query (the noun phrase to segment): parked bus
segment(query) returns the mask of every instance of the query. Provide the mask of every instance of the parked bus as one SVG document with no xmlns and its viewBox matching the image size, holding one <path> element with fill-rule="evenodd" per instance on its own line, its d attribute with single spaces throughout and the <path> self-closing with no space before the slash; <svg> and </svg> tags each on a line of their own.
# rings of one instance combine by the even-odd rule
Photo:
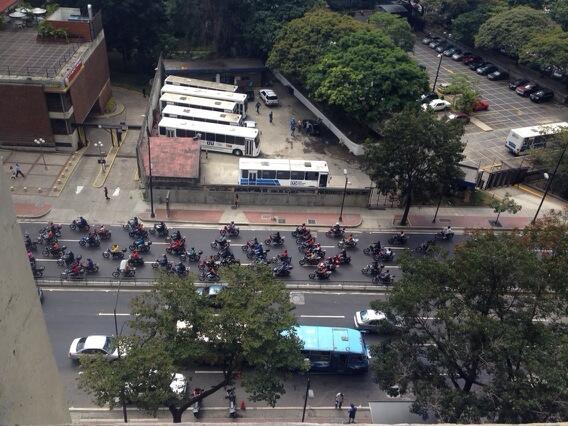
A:
<svg viewBox="0 0 568 426">
<path fill-rule="evenodd" d="M 310 361 L 312 371 L 340 373 L 363 373 L 368 369 L 369 363 L 369 353 L 361 332 L 350 328 L 315 326 L 302 326 L 295 327 L 296 334 L 303 343 L 303 348 L 302 352 Z"/>
<path fill-rule="evenodd" d="M 236 113 L 237 109 L 237 104 L 234 102 L 230 102 L 198 97 L 180 95 L 169 93 L 163 93 L 160 98 L 160 108 L 161 112 L 167 105 L 174 105 L 184 107 L 194 108 L 225 113 Z"/>
<path fill-rule="evenodd" d="M 257 185 L 297 187 L 327 187 L 329 176 L 328 162 L 322 161 L 290 160 L 286 159 L 239 159 L 239 179 L 237 183 L 240 185 Z"/>
<path fill-rule="evenodd" d="M 158 126 L 160 135 L 170 137 L 191 137 L 201 139 L 201 148 L 208 151 L 213 151 L 233 154 L 239 156 L 243 155 L 248 156 L 255 157 L 260 154 L 260 140 L 259 129 L 253 128 L 225 125 L 167 117 L 163 117 L 160 121 Z"/>
<path fill-rule="evenodd" d="M 196 121 L 200 121 L 219 124 L 239 126 L 243 125 L 242 115 L 214 111 L 210 111 L 196 108 L 183 107 L 174 105 L 167 105 L 162 111 L 162 117 L 181 118 Z"/>
<path fill-rule="evenodd" d="M 171 75 L 165 78 L 165 84 L 169 84 L 179 86 L 191 87 L 214 90 L 229 92 L 235 92 L 238 90 L 238 86 L 210 81 L 195 79 Z"/>
<path fill-rule="evenodd" d="M 161 94 L 168 93 L 172 93 L 180 95 L 198 97 L 218 100 L 222 101 L 235 102 L 237 105 L 237 110 L 236 112 L 246 117 L 247 105 L 247 95 L 242 93 L 235 93 L 191 87 L 178 86 L 167 84 L 162 87 Z"/>
<path fill-rule="evenodd" d="M 563 130 L 568 130 L 568 122 L 559 122 L 543 125 L 512 129 L 508 134 L 505 145 L 514 155 L 519 155 L 524 151 L 546 147 L 546 141 Z"/>
</svg>

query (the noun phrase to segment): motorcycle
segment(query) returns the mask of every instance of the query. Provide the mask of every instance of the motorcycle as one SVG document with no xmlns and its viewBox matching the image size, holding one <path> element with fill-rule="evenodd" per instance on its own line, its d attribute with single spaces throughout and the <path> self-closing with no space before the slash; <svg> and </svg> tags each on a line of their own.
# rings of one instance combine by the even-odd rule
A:
<svg viewBox="0 0 568 426">
<path fill-rule="evenodd" d="M 299 264 L 302 266 L 307 265 L 316 265 L 321 262 L 322 257 L 318 256 L 310 257 L 303 256 L 305 257 L 299 260 Z"/>
<path fill-rule="evenodd" d="M 144 265 L 144 261 L 142 257 L 132 258 L 132 256 L 129 256 L 128 261 L 129 265 L 132 266 L 142 266 Z"/>
<path fill-rule="evenodd" d="M 298 226 L 295 231 L 292 232 L 292 237 L 297 238 L 303 235 L 311 233 L 309 232 L 311 231 L 307 228 L 303 228 L 299 226 Z"/>
<path fill-rule="evenodd" d="M 83 270 L 84 268 L 85 273 L 90 274 L 96 273 L 99 271 L 99 267 L 96 263 L 92 263 L 94 264 L 90 267 L 87 265 L 82 265 Z"/>
<path fill-rule="evenodd" d="M 393 283 L 394 279 L 392 275 L 389 274 L 391 273 L 385 272 L 380 272 L 382 273 L 373 276 L 372 281 L 375 284 L 384 284 L 388 285 Z"/>
<path fill-rule="evenodd" d="M 132 238 L 136 238 L 147 239 L 149 235 L 147 230 L 143 228 L 139 227 L 135 229 L 129 231 L 129 236 Z"/>
<path fill-rule="evenodd" d="M 253 255 L 252 260 L 255 264 L 268 264 L 272 261 L 267 256 L 270 250 L 264 250 L 262 254 L 258 253 Z"/>
<path fill-rule="evenodd" d="M 137 250 L 141 253 L 148 253 L 152 244 L 152 242 L 141 239 L 137 240 L 133 243 L 134 244 L 129 245 L 129 250 L 132 251 Z"/>
<path fill-rule="evenodd" d="M 98 248 L 100 245 L 100 241 L 99 237 L 92 239 L 88 236 L 84 236 L 80 238 L 79 243 L 81 247 L 85 247 L 88 246 L 89 248 L 94 247 Z"/>
<path fill-rule="evenodd" d="M 137 218 L 132 218 L 128 220 L 127 223 L 122 225 L 123 230 L 128 232 L 132 231 L 136 229 L 140 226 L 140 224 Z"/>
<path fill-rule="evenodd" d="M 152 268 L 155 269 L 161 269 L 167 272 L 170 272 L 173 268 L 173 263 L 169 261 L 165 264 L 162 259 L 156 259 L 156 261 L 151 264 Z"/>
<path fill-rule="evenodd" d="M 219 242 L 218 240 L 214 240 L 214 241 L 210 243 L 211 248 L 215 249 L 222 248 L 226 248 L 230 247 L 230 240 L 225 240 L 225 242 L 224 244 Z"/>
<path fill-rule="evenodd" d="M 330 238 L 343 238 L 345 233 L 345 227 L 341 227 L 338 229 L 334 228 L 336 227 L 331 227 L 331 229 L 326 232 L 326 236 Z"/>
<path fill-rule="evenodd" d="M 401 234 L 396 234 L 388 239 L 388 243 L 391 245 L 404 245 L 408 242 L 408 238 L 405 234 L 402 238 L 400 235 Z"/>
<path fill-rule="evenodd" d="M 350 264 L 351 260 L 351 256 L 348 256 L 344 257 L 339 254 L 338 254 L 333 257 L 334 261 L 335 261 L 340 265 Z"/>
<path fill-rule="evenodd" d="M 192 251 L 194 252 L 188 251 L 186 252 L 181 254 L 180 257 L 181 260 L 184 261 L 186 260 L 190 262 L 199 262 L 201 257 L 203 253 L 200 249 L 199 251 Z"/>
<path fill-rule="evenodd" d="M 58 259 L 57 260 L 57 265 L 61 267 L 64 266 L 68 266 L 72 264 L 76 259 L 75 257 L 71 258 L 69 255 L 71 254 L 69 253 L 63 253 L 61 257 Z"/>
<path fill-rule="evenodd" d="M 113 253 L 109 247 L 107 250 L 102 253 L 102 256 L 106 259 L 112 258 L 112 260 L 120 260 L 124 259 L 126 251 L 126 248 L 120 250 Z"/>
<path fill-rule="evenodd" d="M 374 254 L 373 255 L 373 259 L 379 261 L 389 262 L 393 261 L 395 255 L 393 251 L 385 249 L 381 249 L 380 251 Z"/>
<path fill-rule="evenodd" d="M 355 238 L 354 238 L 351 240 L 347 240 L 343 238 L 338 242 L 337 246 L 341 249 L 345 248 L 347 249 L 354 248 L 356 247 L 359 240 Z"/>
<path fill-rule="evenodd" d="M 333 271 L 327 270 L 323 273 L 315 272 L 309 274 L 309 278 L 312 280 L 325 280 L 329 279 Z"/>
<path fill-rule="evenodd" d="M 367 265 L 361 269 L 361 273 L 364 275 L 372 276 L 377 275 L 377 271 L 374 269 L 372 264 L 369 264 Z M 380 264 L 379 267 L 379 271 L 382 271 L 384 267 L 384 265 Z"/>
<path fill-rule="evenodd" d="M 335 272 L 339 265 L 334 259 L 334 258 L 329 257 L 325 259 L 323 263 L 330 272 Z"/>
<path fill-rule="evenodd" d="M 424 242 L 414 249 L 415 252 L 420 253 L 427 253 L 436 245 L 436 241 L 434 240 L 427 240 L 429 241 Z"/>
<path fill-rule="evenodd" d="M 171 270 L 172 273 L 174 273 L 180 278 L 186 277 L 189 273 L 189 269 L 184 266 L 183 263 L 179 263 L 178 265 L 174 266 Z"/>
<path fill-rule="evenodd" d="M 363 249 L 363 253 L 366 255 L 373 255 L 380 251 L 381 250 L 379 246 L 379 244 L 375 243 L 370 245 L 369 246 L 369 247 Z"/>
<path fill-rule="evenodd" d="M 445 241 L 449 241 L 453 239 L 454 235 L 453 231 L 448 233 L 438 232 L 439 233 L 435 234 L 435 238 L 438 240 Z"/>
<path fill-rule="evenodd" d="M 308 240 L 297 244 L 299 245 L 298 246 L 298 250 L 301 252 L 304 252 L 305 250 L 310 249 L 316 246 L 317 243 L 314 241 Z"/>
<path fill-rule="evenodd" d="M 51 244 L 56 241 L 57 241 L 57 235 L 55 234 L 53 234 L 52 238 L 49 238 L 47 232 L 43 232 L 41 233 L 40 233 L 36 240 L 37 244 Z"/>
<path fill-rule="evenodd" d="M 235 257 L 231 251 L 230 248 L 223 248 L 225 249 L 220 249 L 214 256 L 213 254 L 213 259 L 216 261 L 223 259 L 234 259 Z"/>
<path fill-rule="evenodd" d="M 156 234 L 160 237 L 164 238 L 168 236 L 169 234 L 169 230 L 165 224 L 164 224 L 163 228 L 157 223 L 153 225 L 153 228 L 150 228 L 149 231 L 151 235 L 156 235 Z"/>
<path fill-rule="evenodd" d="M 90 229 L 90 225 L 87 223 L 81 223 L 79 220 L 75 219 L 77 220 L 73 220 L 71 224 L 69 225 L 71 230 L 76 231 L 84 232 L 88 232 Z"/>
<path fill-rule="evenodd" d="M 43 277 L 43 273 L 45 269 L 45 267 L 32 265 L 31 267 L 34 278 L 39 278 Z"/>
<path fill-rule="evenodd" d="M 31 241 L 31 239 L 29 240 L 25 240 L 25 245 L 26 251 L 36 251 L 37 249 L 37 242 Z"/>
<path fill-rule="evenodd" d="M 112 277 L 115 278 L 131 278 L 135 277 L 135 268 L 134 268 L 127 270 L 123 268 L 119 267 L 117 267 L 115 271 L 112 272 Z"/>
<path fill-rule="evenodd" d="M 296 237 L 296 243 L 299 244 L 300 244 L 313 238 L 310 232 L 306 233 L 306 234 Z"/>
<path fill-rule="evenodd" d="M 61 273 L 61 279 L 66 280 L 77 280 L 84 279 L 85 275 L 85 271 L 82 267 L 78 272 L 73 272 L 71 269 L 67 269 Z"/>
<path fill-rule="evenodd" d="M 234 226 L 232 227 L 226 226 L 222 228 L 219 230 L 221 236 L 227 236 L 227 235 L 231 237 L 238 237 L 240 231 L 238 227 Z"/>
<path fill-rule="evenodd" d="M 67 246 L 61 245 L 58 249 L 54 250 L 51 246 L 47 246 L 43 248 L 42 254 L 45 256 L 59 257 L 65 252 Z"/>
<path fill-rule="evenodd" d="M 224 267 L 229 266 L 235 264 L 240 265 L 240 260 L 236 259 L 234 256 L 230 256 L 219 260 L 219 265 Z"/>
<path fill-rule="evenodd" d="M 174 241 L 170 242 L 170 244 L 166 249 L 166 253 L 175 255 L 176 256 L 181 256 L 186 251 L 185 246 L 185 240 L 183 237 L 182 239 L 178 241 Z"/>
<path fill-rule="evenodd" d="M 100 239 L 103 240 L 109 240 L 111 237 L 111 231 L 110 231 L 102 226 L 95 229 L 95 232 Z"/>
<path fill-rule="evenodd" d="M 199 275 L 199 278 L 204 281 L 211 282 L 216 282 L 220 280 L 220 276 L 216 272 L 210 271 L 201 271 Z"/>
<path fill-rule="evenodd" d="M 267 245 L 271 245 L 275 247 L 280 247 L 284 245 L 285 238 L 281 236 L 279 240 L 274 239 L 272 235 L 270 235 L 269 238 L 265 239 L 264 242 Z"/>
<path fill-rule="evenodd" d="M 245 244 L 241 245 L 241 249 L 245 252 L 254 251 L 260 243 L 255 243 L 254 240 L 248 240 Z"/>
<path fill-rule="evenodd" d="M 40 229 L 39 233 L 42 234 L 47 234 L 50 230 L 54 233 L 55 237 L 61 237 L 62 235 L 62 225 L 58 224 L 54 224 L 50 227 L 44 227 Z"/>
<path fill-rule="evenodd" d="M 283 263 L 278 265 L 273 268 L 273 276 L 276 277 L 286 277 L 290 275 L 290 271 L 294 268 L 291 264 Z"/>
</svg>

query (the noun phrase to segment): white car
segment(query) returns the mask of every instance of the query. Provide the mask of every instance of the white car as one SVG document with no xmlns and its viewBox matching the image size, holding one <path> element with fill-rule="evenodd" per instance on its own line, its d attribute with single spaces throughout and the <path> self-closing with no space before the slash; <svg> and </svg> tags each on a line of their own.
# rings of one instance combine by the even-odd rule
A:
<svg viewBox="0 0 568 426">
<path fill-rule="evenodd" d="M 279 101 L 278 97 L 274 91 L 270 89 L 262 89 L 258 92 L 260 97 L 267 106 L 278 105 Z"/>
<path fill-rule="evenodd" d="M 423 104 L 422 107 L 425 111 L 429 108 L 435 111 L 443 111 L 447 109 L 452 105 L 449 101 L 441 99 L 434 99 L 436 100 L 432 100 L 429 104 Z"/>
<path fill-rule="evenodd" d="M 357 311 L 354 316 L 354 324 L 356 329 L 366 331 L 384 331 L 386 332 L 396 326 L 392 324 L 383 312 L 370 309 L 366 309 L 368 310 Z"/>
<path fill-rule="evenodd" d="M 253 128 L 257 128 L 257 124 L 256 121 L 252 120 L 246 120 L 243 122 L 244 126 L 242 127 Z"/>
<path fill-rule="evenodd" d="M 101 355 L 110 360 L 118 359 L 118 349 L 115 345 L 115 340 L 113 336 L 97 335 L 93 335 L 91 336 L 83 337 L 74 339 L 70 346 L 68 355 L 70 359 L 76 360 L 89 355 Z"/>
</svg>

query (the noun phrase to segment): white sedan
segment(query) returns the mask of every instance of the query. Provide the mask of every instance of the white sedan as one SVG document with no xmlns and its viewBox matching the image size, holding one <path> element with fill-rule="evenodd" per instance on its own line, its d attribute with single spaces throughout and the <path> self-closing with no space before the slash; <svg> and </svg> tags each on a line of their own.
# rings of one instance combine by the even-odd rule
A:
<svg viewBox="0 0 568 426">
<path fill-rule="evenodd" d="M 74 339 L 70 346 L 68 355 L 70 359 L 76 360 L 88 355 L 101 355 L 110 360 L 118 359 L 118 349 L 115 344 L 115 340 L 113 336 L 95 335 L 91 336 L 83 337 Z"/>
<path fill-rule="evenodd" d="M 422 107 L 424 110 L 431 109 L 435 111 L 443 111 L 447 109 L 452 105 L 449 101 L 441 99 L 434 99 L 436 100 L 432 100 L 429 104 L 423 104 Z"/>
</svg>

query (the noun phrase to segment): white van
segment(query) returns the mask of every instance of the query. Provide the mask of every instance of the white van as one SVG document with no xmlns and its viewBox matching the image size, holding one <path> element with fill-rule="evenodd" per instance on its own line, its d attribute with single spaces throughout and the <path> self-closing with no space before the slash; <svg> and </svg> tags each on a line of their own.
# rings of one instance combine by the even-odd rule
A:
<svg viewBox="0 0 568 426">
<path fill-rule="evenodd" d="M 508 134 L 505 145 L 508 150 L 515 155 L 519 155 L 524 151 L 534 149 L 543 148 L 546 144 L 547 139 L 556 134 L 568 129 L 568 122 L 558 122 L 549 124 L 512 129 Z"/>
</svg>

